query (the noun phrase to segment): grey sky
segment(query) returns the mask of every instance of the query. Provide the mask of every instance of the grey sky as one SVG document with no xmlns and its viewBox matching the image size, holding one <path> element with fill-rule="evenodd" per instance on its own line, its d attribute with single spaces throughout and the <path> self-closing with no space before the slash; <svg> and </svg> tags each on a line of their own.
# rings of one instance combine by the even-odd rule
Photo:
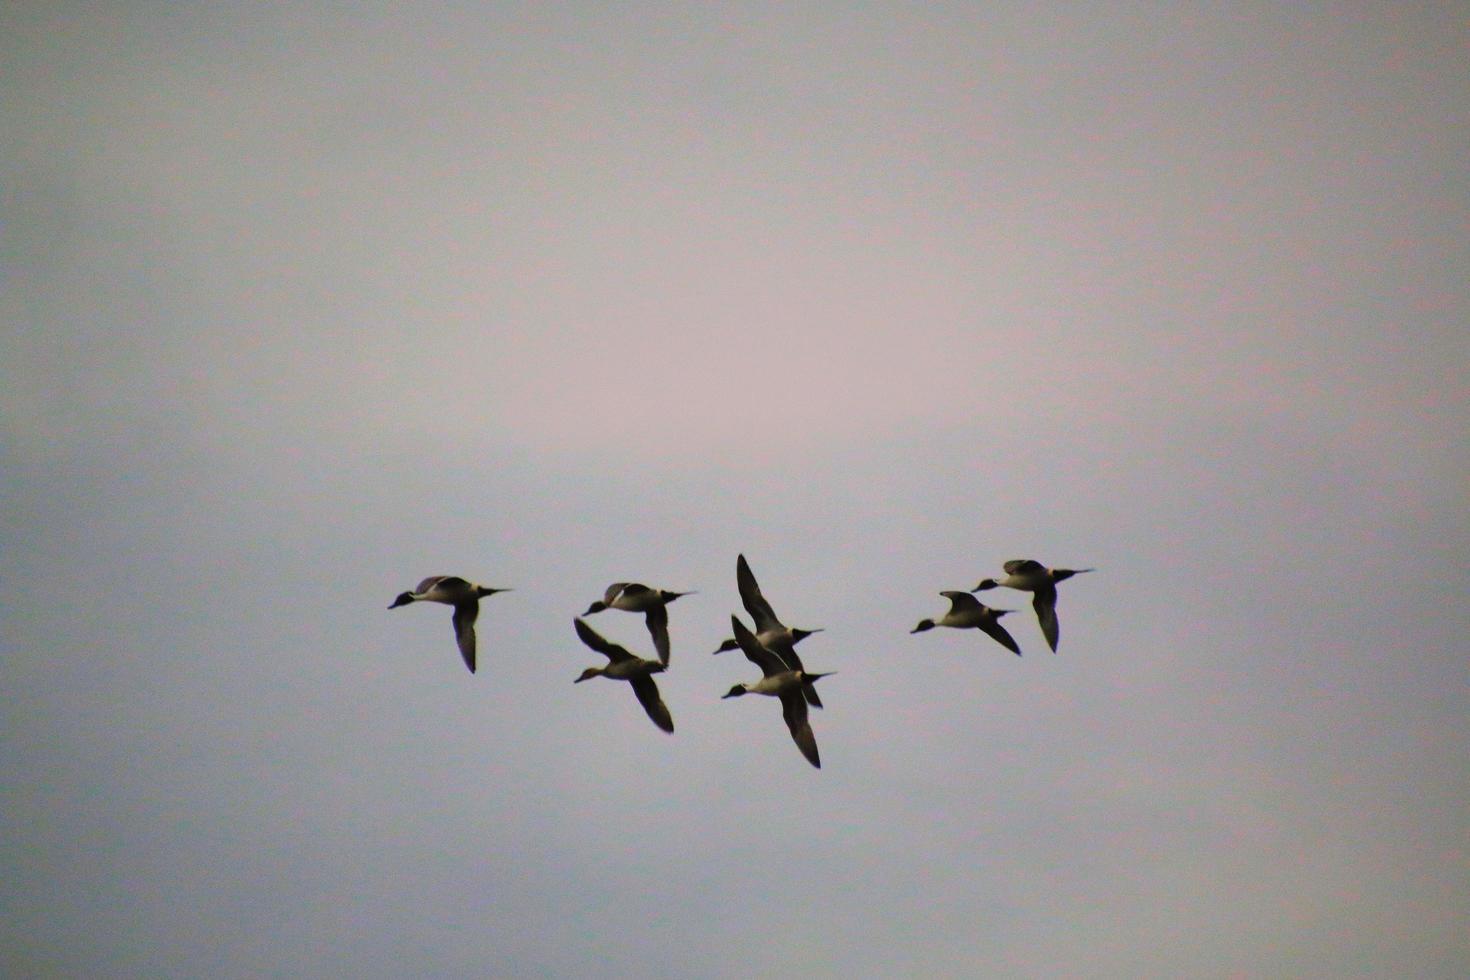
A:
<svg viewBox="0 0 1470 980">
<path fill-rule="evenodd" d="M 198 5 L 13 3 L 0 12 L 0 646 L 0 973 L 23 976 L 596 975 L 1465 976 L 1470 970 L 1470 772 L 1466 766 L 1467 368 L 1470 364 L 1470 19 L 1458 5 L 1106 5 L 740 5 Z M 801 647 L 829 706 L 812 717 L 825 768 L 805 764 L 769 700 L 717 698 L 756 669 L 737 654 L 708 655 L 728 632 L 740 551 L 787 623 L 827 628 Z M 621 685 L 571 682 L 592 662 L 570 622 L 611 580 L 700 591 L 672 606 L 673 667 L 658 679 L 678 730 L 663 736 Z M 1048 653 L 1023 593 L 993 592 L 1026 656 L 968 632 L 907 630 L 1015 556 L 1099 571 L 1061 586 L 1062 651 Z M 423 576 L 446 572 L 516 589 L 483 605 L 478 676 L 463 671 L 443 607 L 383 608 Z M 649 656 L 639 617 L 607 611 L 596 628 Z"/>
</svg>

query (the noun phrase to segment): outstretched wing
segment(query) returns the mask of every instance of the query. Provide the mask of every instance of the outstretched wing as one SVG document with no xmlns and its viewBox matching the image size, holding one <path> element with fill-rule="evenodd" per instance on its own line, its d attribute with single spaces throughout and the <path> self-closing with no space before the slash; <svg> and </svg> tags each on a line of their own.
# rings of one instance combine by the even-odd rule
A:
<svg viewBox="0 0 1470 980">
<path fill-rule="evenodd" d="M 1055 608 L 1057 597 L 1056 589 L 1049 585 L 1034 592 L 1033 606 L 1043 633 L 1052 651 L 1056 653 L 1059 640 L 1059 625 Z"/>
<path fill-rule="evenodd" d="M 478 600 L 470 600 L 454 605 L 453 626 L 457 643 L 463 659 L 470 672 L 474 673 L 476 669 L 476 636 L 474 628 L 478 613 Z"/>
<path fill-rule="evenodd" d="M 763 675 L 768 677 L 785 672 L 789 669 L 781 658 L 761 644 L 736 616 L 732 615 L 731 620 L 735 638 L 748 659 L 763 670 Z"/>
<path fill-rule="evenodd" d="M 668 612 L 666 604 L 659 604 L 648 609 L 645 614 L 646 625 L 651 635 L 656 652 L 660 662 L 667 666 L 670 659 L 670 640 L 668 630 Z"/>
<path fill-rule="evenodd" d="M 1027 559 L 1005 561 L 1003 566 L 1004 570 L 1008 575 L 1031 575 L 1037 573 L 1045 572 L 1045 566 L 1035 560 Z"/>
<path fill-rule="evenodd" d="M 980 622 L 979 626 L 981 630 L 1018 656 L 1021 656 L 1021 652 L 1015 640 L 996 618 L 986 618 Z"/>
<path fill-rule="evenodd" d="M 579 618 L 575 618 L 574 623 L 579 638 L 591 649 L 608 657 L 611 662 L 617 662 L 634 658 L 631 653 L 619 645 L 609 642 Z"/>
<path fill-rule="evenodd" d="M 806 701 L 795 688 L 789 688 L 780 695 L 783 709 L 783 716 L 794 741 L 806 759 L 816 768 L 820 768 L 820 761 L 816 741 L 809 722 Z"/>
<path fill-rule="evenodd" d="M 662 730 L 669 733 L 675 731 L 670 712 L 662 700 L 655 681 L 647 674 L 633 677 L 630 682 L 635 694 L 651 720 Z"/>
<path fill-rule="evenodd" d="M 743 605 L 753 618 L 756 633 L 784 629 L 768 602 L 764 599 L 758 584 L 742 553 L 737 559 L 737 582 Z"/>
<path fill-rule="evenodd" d="M 978 599 L 969 592 L 959 591 L 942 591 L 940 595 L 949 599 L 951 604 L 950 614 L 974 611 L 978 610 L 982 605 Z"/>
</svg>

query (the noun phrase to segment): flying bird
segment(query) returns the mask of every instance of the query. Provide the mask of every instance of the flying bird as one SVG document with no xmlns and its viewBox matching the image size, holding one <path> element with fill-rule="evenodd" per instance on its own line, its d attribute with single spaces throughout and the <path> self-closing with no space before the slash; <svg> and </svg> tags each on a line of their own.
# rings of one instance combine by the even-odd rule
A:
<svg viewBox="0 0 1470 980">
<path fill-rule="evenodd" d="M 1022 654 L 1012 635 L 998 622 L 999 618 L 1012 610 L 995 609 L 984 605 L 969 592 L 959 591 L 942 591 L 940 595 L 949 599 L 951 603 L 951 609 L 938 620 L 922 619 L 910 633 L 919 633 L 941 626 L 961 629 L 977 628 L 1017 655 Z"/>
<path fill-rule="evenodd" d="M 732 616 L 732 626 L 736 640 L 748 659 L 763 670 L 763 678 L 755 683 L 742 683 L 734 685 L 722 698 L 738 697 L 750 693 L 778 697 L 781 702 L 785 721 L 794 741 L 806 759 L 816 768 L 821 768 L 817 744 L 808 719 L 807 702 L 803 692 L 828 673 L 816 674 L 790 669 L 780 657 L 762 645 L 737 617 Z"/>
<path fill-rule="evenodd" d="M 497 593 L 511 590 L 478 585 L 456 576 L 432 576 L 421 581 L 415 590 L 400 593 L 388 608 L 392 609 L 418 601 L 436 602 L 454 606 L 453 626 L 459 650 L 468 669 L 473 674 L 476 669 L 476 636 L 474 627 L 479 611 L 479 599 Z"/>
<path fill-rule="evenodd" d="M 573 683 L 579 683 L 598 676 L 629 682 L 636 696 L 650 719 L 663 731 L 673 733 L 674 725 L 669 711 L 662 700 L 652 675 L 667 670 L 663 662 L 637 657 L 626 649 L 605 639 L 578 617 L 574 622 L 577 634 L 586 646 L 610 658 L 607 667 L 588 667 Z"/>
<path fill-rule="evenodd" d="M 743 554 L 737 556 L 737 582 L 743 604 L 754 621 L 756 639 L 760 644 L 778 655 L 790 670 L 803 670 L 803 665 L 794 648 L 795 644 L 821 629 L 788 628 L 782 624 L 763 595 Z M 820 709 L 822 704 L 814 687 L 806 686 L 803 690 L 809 704 Z M 717 654 L 741 648 L 734 638 L 724 640 L 714 653 Z"/>
<path fill-rule="evenodd" d="M 1033 606 L 1043 633 L 1052 651 L 1057 652 L 1059 637 L 1059 625 L 1055 608 L 1057 599 L 1056 584 L 1075 575 L 1093 571 L 1095 569 L 1073 569 L 1048 568 L 1032 559 L 1006 561 L 1003 566 L 1006 575 L 1000 579 L 985 578 L 970 592 L 975 592 L 1001 587 L 1033 592 Z"/>
<path fill-rule="evenodd" d="M 607 609 L 613 609 L 645 613 L 645 621 L 654 643 L 660 662 L 667 666 L 670 659 L 670 647 L 667 604 L 684 595 L 693 594 L 692 592 L 676 592 L 652 589 L 642 584 L 617 582 L 607 588 L 603 599 L 592 603 L 583 615 L 588 616 Z"/>
</svg>

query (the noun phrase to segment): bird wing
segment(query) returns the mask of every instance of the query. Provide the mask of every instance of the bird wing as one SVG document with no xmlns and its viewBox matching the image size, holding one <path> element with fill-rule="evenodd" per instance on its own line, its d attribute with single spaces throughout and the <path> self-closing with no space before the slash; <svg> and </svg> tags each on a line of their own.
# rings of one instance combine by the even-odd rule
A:
<svg viewBox="0 0 1470 980">
<path fill-rule="evenodd" d="M 940 595 L 949 599 L 951 604 L 950 613 L 958 613 L 977 610 L 982 605 L 978 599 L 969 592 L 959 591 L 942 591 Z"/>
<path fill-rule="evenodd" d="M 424 579 L 420 582 L 414 591 L 418 595 L 422 595 L 428 592 L 438 584 L 447 582 L 455 577 L 450 576 L 432 576 Z"/>
<path fill-rule="evenodd" d="M 794 741 L 806 759 L 816 768 L 820 768 L 820 761 L 816 741 L 809 722 L 806 701 L 796 687 L 791 687 L 780 694 L 783 710 L 783 716 Z"/>
<path fill-rule="evenodd" d="M 476 669 L 476 636 L 474 628 L 479 604 L 477 600 L 470 600 L 454 605 L 453 626 L 458 646 L 465 664 L 472 674 Z"/>
<path fill-rule="evenodd" d="M 666 604 L 659 604 L 648 609 L 645 614 L 646 625 L 651 635 L 656 652 L 661 663 L 668 666 L 670 658 L 670 640 L 668 630 L 668 612 Z"/>
<path fill-rule="evenodd" d="M 589 626 L 582 619 L 578 618 L 573 620 L 577 634 L 584 644 L 593 650 L 607 656 L 611 662 L 619 662 L 624 660 L 633 659 L 633 655 L 622 646 L 609 642 Z"/>
<path fill-rule="evenodd" d="M 764 599 L 758 584 L 742 553 L 737 559 L 737 582 L 743 605 L 752 617 L 756 633 L 784 629 L 768 602 Z"/>
<path fill-rule="evenodd" d="M 1027 559 L 1006 561 L 1003 566 L 1005 572 L 1009 575 L 1028 575 L 1045 571 L 1045 567 L 1035 560 Z"/>
<path fill-rule="evenodd" d="M 619 583 L 620 589 L 624 597 L 632 598 L 643 595 L 652 591 L 648 586 L 638 583 Z M 612 592 L 610 586 L 609 595 L 616 595 Z M 604 601 L 612 602 L 611 597 Z"/>
<path fill-rule="evenodd" d="M 1033 600 L 1033 606 L 1043 633 L 1052 651 L 1056 653 L 1059 640 L 1059 624 L 1055 609 L 1057 594 L 1055 588 L 1049 585 L 1035 590 Z"/>
<path fill-rule="evenodd" d="M 670 712 L 662 700 L 655 682 L 650 675 L 644 674 L 629 679 L 636 696 L 651 720 L 662 730 L 669 733 L 675 731 Z"/>
<path fill-rule="evenodd" d="M 732 615 L 732 628 L 737 641 L 748 659 L 763 670 L 763 675 L 768 677 L 785 672 L 789 669 L 779 656 L 764 647 L 736 616 Z"/>
<path fill-rule="evenodd" d="M 1002 645 L 1020 657 L 1021 652 L 1016 642 L 1006 629 L 994 618 L 986 618 L 979 623 L 979 628 Z"/>
</svg>

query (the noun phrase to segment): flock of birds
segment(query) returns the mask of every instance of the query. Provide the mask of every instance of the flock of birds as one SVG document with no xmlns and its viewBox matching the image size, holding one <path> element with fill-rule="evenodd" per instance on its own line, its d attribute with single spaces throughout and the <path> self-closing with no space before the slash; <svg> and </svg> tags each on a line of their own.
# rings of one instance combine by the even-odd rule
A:
<svg viewBox="0 0 1470 980">
<path fill-rule="evenodd" d="M 654 589 L 638 583 L 616 582 L 574 622 L 576 633 L 586 646 L 609 659 L 607 665 L 586 668 L 574 684 L 600 676 L 628 682 L 650 719 L 663 731 L 673 733 L 674 723 L 651 675 L 667 671 L 671 653 L 668 626 L 668 604 L 689 593 Z M 723 641 L 714 654 L 739 649 L 763 672 L 759 681 L 736 683 L 722 698 L 758 694 L 780 698 L 786 725 L 802 754 L 814 767 L 821 768 L 818 749 L 808 716 L 808 707 L 823 707 L 814 683 L 829 674 L 808 672 L 795 649 L 797 643 L 822 629 L 789 628 L 780 621 L 762 592 L 743 554 L 737 557 L 737 582 L 743 605 L 754 622 L 754 633 L 735 615 L 730 616 L 734 637 Z M 940 627 L 979 629 L 1019 657 L 1021 649 L 998 619 L 1012 610 L 989 608 L 971 594 L 1000 587 L 1031 592 L 1039 625 L 1054 654 L 1059 642 L 1056 583 L 1092 569 L 1049 568 L 1031 559 L 1005 561 L 1003 577 L 983 579 L 973 590 L 940 592 L 952 605 L 939 619 L 924 619 L 910 632 L 917 633 Z M 389 609 L 423 600 L 452 606 L 454 631 L 460 653 L 472 674 L 476 668 L 476 623 L 480 599 L 510 589 L 490 588 L 456 576 L 435 576 L 421 580 L 416 589 L 398 594 Z M 643 613 L 658 659 L 644 659 L 597 633 L 583 618 L 609 609 Z"/>
</svg>

